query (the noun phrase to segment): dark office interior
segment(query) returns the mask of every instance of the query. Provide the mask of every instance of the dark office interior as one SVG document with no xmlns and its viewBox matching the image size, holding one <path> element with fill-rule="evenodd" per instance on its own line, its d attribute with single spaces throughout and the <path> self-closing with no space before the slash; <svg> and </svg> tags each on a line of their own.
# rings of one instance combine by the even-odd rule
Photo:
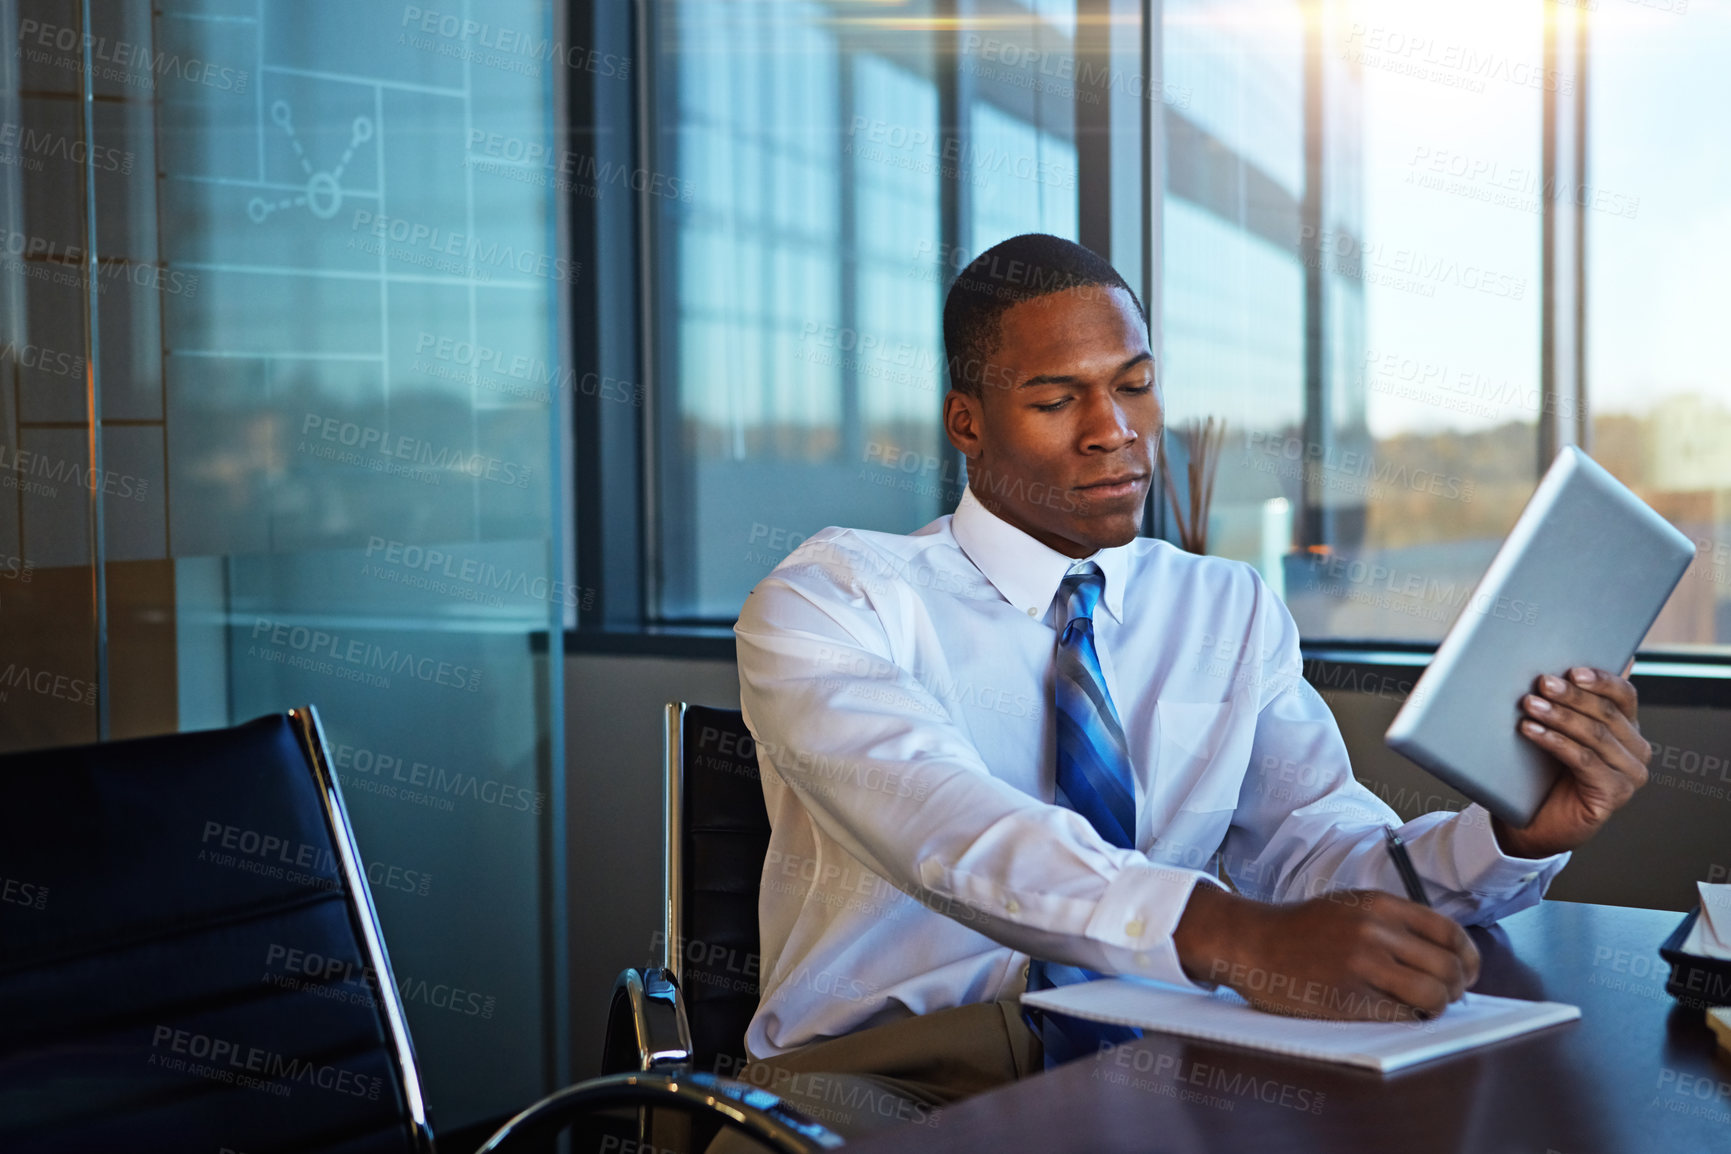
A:
<svg viewBox="0 0 1731 1154">
<path fill-rule="evenodd" d="M 1577 1038 L 1523 1059 L 1514 1042 L 1384 1083 L 1167 1039 L 1113 1088 L 1068 1071 L 1090 1117 L 1063 1122 L 1030 1080 L 865 1149 L 1366 1149 L 1363 1127 L 1389 1127 L 1414 1151 L 1731 1149 L 1731 1059 L 1674 988 L 1658 949 L 1708 885 L 1731 883 L 1731 386 L 1723 323 L 1731 248 L 1731 9 L 1705 0 L 433 0 L 0 0 L 0 811 L 0 1149 L 472 1151 L 538 1099 L 655 1065 L 619 1025 L 669 1030 L 709 1061 L 683 1092 L 722 1101 L 757 994 L 757 862 L 688 813 L 670 834 L 669 782 L 713 754 L 720 819 L 767 838 L 742 704 L 734 625 L 752 588 L 826 525 L 906 535 L 957 510 L 969 472 L 945 435 L 944 294 L 976 254 L 1023 232 L 1073 239 L 1111 262 L 1142 305 L 1166 422 L 1140 535 L 1185 544 L 1252 567 L 1298 625 L 1305 678 L 1332 710 L 1358 780 L 1405 822 L 1469 799 L 1387 747 L 1382 736 L 1478 585 L 1552 460 L 1578 446 L 1695 544 L 1695 557 L 1633 659 L 1651 778 L 1545 893 L 1557 921 L 1475 930 L 1496 993 L 1583 1005 Z M 704 1148 L 705 1131 L 649 1127 L 643 1099 L 613 1092 L 568 1107 L 572 1146 L 623 1154 Z M 1135 1078 L 1181 1089 L 1199 1065 L 1305 1093 L 1210 1089 L 1212 1104 L 1134 1089 Z M 721 894 L 731 920 L 685 930 L 667 906 L 674 882 Z M 796 1121 L 754 1133 L 771 1149 L 823 1149 Z M 690 966 L 676 1023 L 660 967 Z"/>
</svg>

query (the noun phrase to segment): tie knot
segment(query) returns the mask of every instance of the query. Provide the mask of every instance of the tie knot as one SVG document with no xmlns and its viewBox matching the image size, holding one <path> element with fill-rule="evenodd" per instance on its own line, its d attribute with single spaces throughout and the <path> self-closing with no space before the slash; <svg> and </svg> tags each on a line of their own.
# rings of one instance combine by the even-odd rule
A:
<svg viewBox="0 0 1731 1154">
<path fill-rule="evenodd" d="M 1084 567 L 1065 575 L 1060 586 L 1060 594 L 1064 611 L 1064 625 L 1080 617 L 1092 620 L 1095 609 L 1103 592 L 1106 577 L 1095 562 L 1087 562 Z"/>
</svg>

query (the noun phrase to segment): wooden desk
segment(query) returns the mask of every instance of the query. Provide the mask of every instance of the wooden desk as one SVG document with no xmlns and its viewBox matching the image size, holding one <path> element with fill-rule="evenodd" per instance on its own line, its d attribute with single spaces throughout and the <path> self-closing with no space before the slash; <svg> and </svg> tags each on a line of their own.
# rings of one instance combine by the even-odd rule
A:
<svg viewBox="0 0 1731 1154">
<path fill-rule="evenodd" d="M 1666 968 L 1655 950 L 1682 915 L 1670 912 L 1547 901 L 1490 929 L 1471 931 L 1483 957 L 1479 991 L 1580 1005 L 1582 1020 L 1386 1076 L 1158 1034 L 942 1110 L 931 1125 L 909 1125 L 848 1145 L 862 1154 L 977 1151 L 981 1154 L 1159 1152 L 1474 1154 L 1702 1154 L 1731 1151 L 1731 1060 L 1716 1050 L 1702 1010 L 1679 1008 L 1663 990 Z"/>
</svg>

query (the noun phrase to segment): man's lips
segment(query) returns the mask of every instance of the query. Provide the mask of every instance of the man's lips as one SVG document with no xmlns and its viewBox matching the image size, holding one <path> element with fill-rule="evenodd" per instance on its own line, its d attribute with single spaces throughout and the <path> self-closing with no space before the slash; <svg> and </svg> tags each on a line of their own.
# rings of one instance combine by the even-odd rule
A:
<svg viewBox="0 0 1731 1154">
<path fill-rule="evenodd" d="M 1104 479 L 1100 481 L 1076 487 L 1078 491 L 1097 497 L 1113 497 L 1133 494 L 1147 478 L 1149 474 L 1139 474 L 1131 473 Z"/>
</svg>

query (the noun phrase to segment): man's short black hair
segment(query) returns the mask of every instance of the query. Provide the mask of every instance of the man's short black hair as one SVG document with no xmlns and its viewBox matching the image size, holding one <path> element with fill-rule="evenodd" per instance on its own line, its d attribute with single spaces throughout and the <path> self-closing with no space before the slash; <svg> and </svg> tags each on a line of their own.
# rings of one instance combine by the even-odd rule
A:
<svg viewBox="0 0 1731 1154">
<path fill-rule="evenodd" d="M 959 275 L 948 291 L 943 313 L 943 334 L 951 388 L 978 397 L 985 381 L 1004 384 L 987 365 L 1001 342 L 1001 317 L 1017 303 L 1062 291 L 1089 286 L 1126 291 L 1141 315 L 1143 308 L 1135 293 L 1108 261 L 1078 243 L 1048 234 L 1032 233 L 1014 236 L 980 253 Z"/>
</svg>

